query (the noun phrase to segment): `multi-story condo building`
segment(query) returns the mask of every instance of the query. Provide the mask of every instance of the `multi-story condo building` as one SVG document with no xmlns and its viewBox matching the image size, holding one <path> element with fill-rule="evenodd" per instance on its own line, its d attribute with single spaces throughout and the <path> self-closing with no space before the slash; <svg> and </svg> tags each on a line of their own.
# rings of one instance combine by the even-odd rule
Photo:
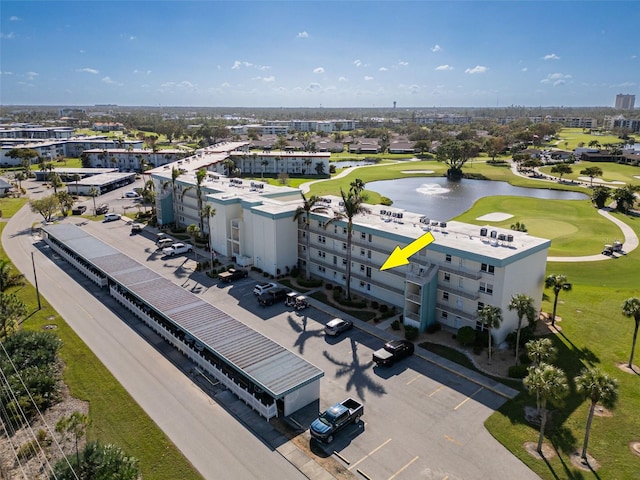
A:
<svg viewBox="0 0 640 480">
<path fill-rule="evenodd" d="M 162 166 L 176 161 L 190 154 L 187 151 L 178 149 L 166 149 L 155 151 L 148 149 L 133 149 L 111 148 L 109 149 L 94 149 L 84 150 L 84 154 L 87 158 L 88 166 L 92 168 L 116 168 L 122 171 L 142 171 L 144 166 L 155 167 Z"/>
<path fill-rule="evenodd" d="M 616 109 L 620 109 L 633 110 L 635 102 L 635 95 L 629 94 L 616 94 L 615 107 Z"/>
<path fill-rule="evenodd" d="M 493 337 L 498 344 L 517 327 L 517 316 L 507 308 L 513 294 L 525 293 L 534 299 L 536 309 L 540 308 L 549 240 L 510 230 L 452 222 L 446 223 L 428 219 L 418 214 L 379 205 L 366 205 L 365 213 L 353 216 L 351 245 L 347 237 L 348 219 L 336 217 L 345 214 L 340 197 L 328 196 L 316 205 L 323 208 L 310 214 L 308 231 L 304 217 L 294 222 L 296 209 L 303 204 L 299 190 L 287 187 L 276 187 L 254 180 L 231 178 L 209 172 L 198 186 L 195 173 L 200 166 L 195 159 L 194 167 L 173 179 L 168 166 L 150 171 L 158 192 L 156 203 L 160 224 L 172 223 L 175 214 L 180 224 L 199 223 L 203 205 L 210 205 L 216 214 L 202 219 L 203 230 L 211 233 L 210 244 L 215 251 L 233 258 L 241 265 L 252 265 L 272 275 L 284 274 L 293 267 L 310 268 L 312 275 L 335 285 L 347 286 L 347 262 L 351 262 L 350 288 L 354 293 L 394 306 L 402 313 L 405 324 L 416 326 L 423 331 L 436 322 L 453 331 L 466 325 L 481 329 L 478 312 L 485 304 L 502 308 L 504 320 L 499 328 L 493 330 Z M 381 267 L 395 247 L 409 244 L 430 231 L 436 240 L 411 257 L 408 265 L 381 271 Z"/>
</svg>

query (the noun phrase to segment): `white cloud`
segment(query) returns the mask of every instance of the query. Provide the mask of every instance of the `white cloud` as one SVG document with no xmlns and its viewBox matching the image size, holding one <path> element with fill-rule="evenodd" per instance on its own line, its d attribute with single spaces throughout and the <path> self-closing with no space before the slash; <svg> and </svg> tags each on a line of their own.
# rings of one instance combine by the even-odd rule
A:
<svg viewBox="0 0 640 480">
<path fill-rule="evenodd" d="M 398 63 L 398 66 L 403 67 L 405 67 L 409 65 L 409 63 L 405 61 L 400 60 Z"/>
<path fill-rule="evenodd" d="M 148 75 L 152 73 L 152 71 L 150 70 L 140 70 L 136 69 L 132 72 L 135 74 L 143 74 Z"/>
<path fill-rule="evenodd" d="M 622 88 L 635 87 L 637 83 L 633 82 L 621 82 L 623 83 L 609 85 L 609 88 Z"/>
<path fill-rule="evenodd" d="M 14 39 L 15 37 L 15 36 L 14 32 L 11 32 L 7 34 L 3 33 L 0 33 L 0 39 Z"/>
<path fill-rule="evenodd" d="M 539 82 L 541 83 L 548 84 L 552 84 L 553 86 L 557 86 L 562 85 L 566 83 L 573 77 L 570 74 L 554 73 L 549 75 L 544 79 Z"/>
<path fill-rule="evenodd" d="M 31 71 L 27 72 L 25 74 L 28 80 L 33 80 L 40 75 L 36 72 Z"/>
<path fill-rule="evenodd" d="M 13 72 L 5 71 L 0 71 L 0 75 L 13 75 Z"/>
<path fill-rule="evenodd" d="M 550 53 L 552 54 L 548 54 L 543 57 L 543 60 L 561 60 L 559 59 L 561 58 L 554 53 Z"/>
<path fill-rule="evenodd" d="M 465 73 L 471 74 L 484 73 L 488 70 L 488 67 L 479 65 L 478 65 L 473 68 L 469 68 L 465 70 Z"/>
<path fill-rule="evenodd" d="M 193 88 L 194 86 L 191 82 L 187 81 L 183 81 L 178 84 L 179 87 Z"/>
<path fill-rule="evenodd" d="M 527 69 L 529 68 L 525 67 L 521 69 L 522 72 L 526 72 L 529 70 Z"/>
<path fill-rule="evenodd" d="M 441 45 L 435 44 L 431 49 L 432 52 L 438 52 L 442 50 L 440 46 Z"/>
<path fill-rule="evenodd" d="M 175 86 L 176 84 L 173 82 L 166 82 L 162 84 L 159 86 L 162 88 L 170 88 Z"/>
<path fill-rule="evenodd" d="M 453 70 L 453 67 L 447 64 L 443 64 L 445 65 L 441 65 L 435 68 L 436 71 L 442 71 Z"/>
<path fill-rule="evenodd" d="M 380 67 L 379 70 L 381 72 L 387 71 L 389 70 L 385 67 Z"/>
<path fill-rule="evenodd" d="M 99 72 L 100 71 L 92 68 L 90 68 L 86 67 L 86 68 L 75 70 L 78 72 L 88 73 L 93 74 L 98 74 Z"/>
<path fill-rule="evenodd" d="M 224 88 L 227 88 L 231 86 L 228 82 L 223 82 L 220 86 Z"/>
<path fill-rule="evenodd" d="M 361 60 L 358 59 L 353 62 L 353 63 L 356 67 L 360 67 L 364 65 L 363 64 Z"/>
<path fill-rule="evenodd" d="M 313 73 L 317 74 L 321 74 L 325 72 L 324 68 L 322 67 L 318 67 L 313 70 Z"/>
<path fill-rule="evenodd" d="M 270 76 L 266 77 L 258 76 L 259 77 L 255 77 L 254 80 L 259 80 L 265 82 L 273 82 L 275 81 L 275 77 L 274 76 Z"/>
<path fill-rule="evenodd" d="M 108 76 L 106 76 L 101 79 L 101 81 L 104 83 L 114 85 L 122 86 L 124 84 L 115 81 Z"/>
<path fill-rule="evenodd" d="M 134 41 L 132 40 L 136 40 L 137 37 L 135 36 L 129 36 L 129 40 Z"/>
<path fill-rule="evenodd" d="M 84 54 L 86 51 L 83 49 L 79 50 L 79 53 Z"/>
<path fill-rule="evenodd" d="M 307 86 L 306 90 L 309 92 L 316 92 L 320 90 L 322 88 L 320 84 L 316 83 L 311 83 Z"/>
<path fill-rule="evenodd" d="M 19 17 L 15 16 L 11 16 L 9 19 L 9 21 L 19 21 L 22 19 Z"/>
<path fill-rule="evenodd" d="M 309 36 L 308 32 L 304 31 L 297 33 L 297 38 L 309 38 Z"/>
<path fill-rule="evenodd" d="M 369 76 L 365 76 L 364 79 L 365 81 L 369 81 L 374 79 L 374 77 Z"/>
<path fill-rule="evenodd" d="M 232 68 L 234 70 L 239 69 L 242 67 L 251 67 L 252 65 L 251 63 L 244 61 L 240 61 L 236 60 L 233 65 Z"/>
<path fill-rule="evenodd" d="M 420 86 L 413 84 L 408 87 L 409 89 L 410 94 L 412 94 L 412 95 L 420 93 Z"/>
<path fill-rule="evenodd" d="M 345 82 L 349 80 L 346 77 L 342 76 L 341 75 L 338 79 L 338 81 L 343 82 Z"/>
</svg>

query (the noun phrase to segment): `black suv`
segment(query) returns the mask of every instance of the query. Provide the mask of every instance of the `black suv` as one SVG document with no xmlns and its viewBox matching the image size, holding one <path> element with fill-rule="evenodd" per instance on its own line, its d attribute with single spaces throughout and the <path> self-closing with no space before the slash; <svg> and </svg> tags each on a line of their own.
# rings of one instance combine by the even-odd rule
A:
<svg viewBox="0 0 640 480">
<path fill-rule="evenodd" d="M 82 215 L 87 209 L 87 207 L 83 205 L 80 205 L 73 207 L 72 212 L 73 215 Z"/>
<path fill-rule="evenodd" d="M 261 305 L 266 306 L 270 306 L 279 301 L 283 301 L 292 290 L 288 288 L 282 288 L 278 288 L 272 289 L 258 296 L 258 301 Z"/>
<path fill-rule="evenodd" d="M 109 205 L 105 203 L 103 204 L 101 204 L 97 207 L 96 212 L 97 215 L 105 214 L 109 212 Z"/>
</svg>

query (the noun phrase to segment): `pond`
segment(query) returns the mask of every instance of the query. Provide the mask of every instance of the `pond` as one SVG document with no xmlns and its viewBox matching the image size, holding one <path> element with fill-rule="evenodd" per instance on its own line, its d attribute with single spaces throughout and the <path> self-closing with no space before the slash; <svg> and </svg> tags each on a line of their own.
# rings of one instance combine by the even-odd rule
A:
<svg viewBox="0 0 640 480">
<path fill-rule="evenodd" d="M 583 193 L 556 190 L 516 187 L 506 182 L 463 179 L 459 181 L 451 181 L 445 177 L 412 177 L 400 179 L 370 182 L 366 184 L 366 189 L 377 192 L 393 201 L 393 206 L 424 215 L 430 218 L 447 221 L 467 211 L 478 199 L 488 196 L 506 195 L 545 199 L 568 200 L 583 200 L 589 197 Z"/>
<path fill-rule="evenodd" d="M 329 163 L 337 169 L 342 168 L 357 167 L 376 164 L 377 162 L 362 160 L 358 161 L 354 160 L 352 161 L 346 160 L 341 161 L 337 161 Z"/>
</svg>

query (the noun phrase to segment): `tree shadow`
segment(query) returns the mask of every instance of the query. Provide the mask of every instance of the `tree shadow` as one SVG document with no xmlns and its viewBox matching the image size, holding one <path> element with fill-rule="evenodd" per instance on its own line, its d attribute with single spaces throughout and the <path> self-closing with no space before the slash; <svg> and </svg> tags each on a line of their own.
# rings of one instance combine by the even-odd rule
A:
<svg viewBox="0 0 640 480">
<path fill-rule="evenodd" d="M 346 390 L 349 391 L 355 389 L 358 398 L 364 401 L 366 391 L 378 396 L 386 395 L 386 390 L 382 384 L 372 379 L 370 374 L 373 362 L 370 361 L 365 364 L 361 364 L 357 353 L 357 342 L 352 338 L 350 338 L 352 353 L 352 363 L 347 363 L 339 360 L 334 357 L 327 351 L 323 351 L 323 355 L 330 361 L 341 368 L 338 369 L 335 376 L 338 378 L 349 375 L 350 377 L 346 385 Z"/>
<path fill-rule="evenodd" d="M 325 334 L 322 329 L 313 329 L 307 330 L 307 315 L 304 315 L 302 319 L 302 325 L 299 325 L 295 318 L 294 319 L 291 315 L 287 315 L 287 320 L 292 329 L 299 334 L 294 344 L 294 347 L 297 347 L 300 354 L 304 354 L 304 348 L 307 341 L 311 338 L 317 337 L 321 337 Z"/>
</svg>

